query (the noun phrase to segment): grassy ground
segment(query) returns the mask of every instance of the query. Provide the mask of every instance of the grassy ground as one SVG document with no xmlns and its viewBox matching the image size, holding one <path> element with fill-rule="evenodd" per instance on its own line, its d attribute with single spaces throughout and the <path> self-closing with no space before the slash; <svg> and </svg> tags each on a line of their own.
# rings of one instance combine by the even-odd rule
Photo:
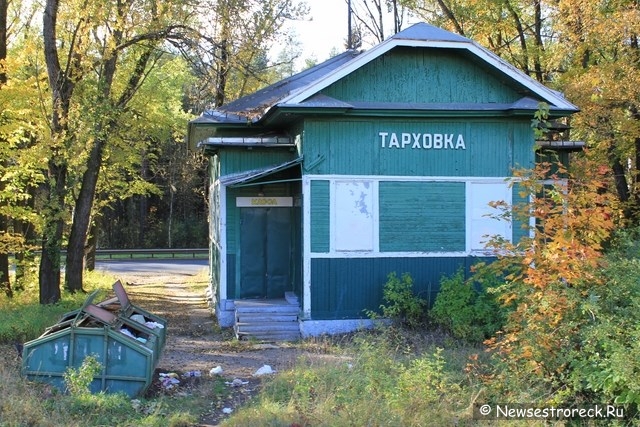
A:
<svg viewBox="0 0 640 427">
<path fill-rule="evenodd" d="M 410 331 L 394 327 L 346 335 L 309 339 L 294 344 L 315 357 L 301 357 L 292 369 L 280 371 L 276 375 L 264 377 L 257 393 L 244 406 L 235 408 L 230 416 L 220 423 L 224 426 L 399 426 L 496 425 L 495 421 L 474 420 L 473 405 L 486 399 L 488 391 L 476 369 L 488 360 L 482 347 L 465 344 L 437 331 Z M 13 343 L 36 338 L 44 328 L 56 322 L 61 314 L 80 306 L 87 295 L 64 295 L 63 304 L 41 307 L 34 298 L 37 292 L 32 291 L 23 293 L 11 301 L 0 299 L 0 354 L 4 355 L 0 360 L 0 426 L 196 426 L 211 409 L 228 401 L 230 390 L 222 378 L 205 376 L 191 380 L 177 392 L 152 389 L 146 397 L 135 399 L 119 394 L 64 393 L 48 385 L 25 380 L 20 375 L 21 362 Z M 87 277 L 87 290 L 108 293 L 114 277 L 93 273 Z M 528 421 L 508 421 L 504 425 L 551 425 L 543 422 Z"/>
</svg>

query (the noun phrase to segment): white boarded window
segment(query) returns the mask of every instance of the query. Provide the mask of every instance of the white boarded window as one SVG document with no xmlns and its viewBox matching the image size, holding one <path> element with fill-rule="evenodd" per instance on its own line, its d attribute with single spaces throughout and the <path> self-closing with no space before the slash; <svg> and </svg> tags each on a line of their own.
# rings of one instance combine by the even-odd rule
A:
<svg viewBox="0 0 640 427">
<path fill-rule="evenodd" d="M 500 220 L 494 217 L 499 215 L 503 212 L 488 205 L 492 202 L 505 201 L 509 207 L 512 201 L 511 190 L 509 183 L 505 182 L 496 183 L 492 182 L 487 183 L 481 182 L 472 182 L 468 184 L 467 204 L 469 228 L 470 251 L 484 251 L 488 240 L 494 236 L 501 236 L 505 239 L 511 241 L 512 237 L 510 221 L 504 219 Z"/>
<path fill-rule="evenodd" d="M 374 186 L 371 181 L 361 180 L 344 180 L 342 181 L 334 181 L 333 208 L 333 242 L 335 251 L 374 251 Z"/>
</svg>

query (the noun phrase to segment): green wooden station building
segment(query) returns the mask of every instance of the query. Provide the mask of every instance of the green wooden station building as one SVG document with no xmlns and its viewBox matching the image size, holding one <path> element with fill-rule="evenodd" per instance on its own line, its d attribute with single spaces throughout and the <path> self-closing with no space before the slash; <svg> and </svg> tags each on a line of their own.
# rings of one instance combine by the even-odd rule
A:
<svg viewBox="0 0 640 427">
<path fill-rule="evenodd" d="M 518 193 L 506 181 L 514 168 L 531 168 L 536 160 L 536 143 L 531 121 L 543 102 L 548 105 L 551 119 L 561 119 L 578 111 L 576 106 L 473 41 L 425 23 L 417 23 L 367 51 L 348 51 L 291 77 L 201 115 L 189 124 L 189 142 L 209 156 L 211 301 L 221 325 L 240 327 L 239 308 L 283 300 L 296 316 L 263 315 L 255 329 L 276 334 L 275 322 L 281 319 L 303 336 L 350 331 L 368 323 L 364 310 L 377 308 L 382 302 L 382 290 L 390 272 L 412 275 L 416 292 L 432 303 L 442 278 L 488 254 L 484 246 L 487 234 L 518 240 L 521 228 L 488 217 L 490 200 L 517 203 Z M 575 149 L 577 144 L 555 140 L 545 145 L 558 150 Z"/>
</svg>

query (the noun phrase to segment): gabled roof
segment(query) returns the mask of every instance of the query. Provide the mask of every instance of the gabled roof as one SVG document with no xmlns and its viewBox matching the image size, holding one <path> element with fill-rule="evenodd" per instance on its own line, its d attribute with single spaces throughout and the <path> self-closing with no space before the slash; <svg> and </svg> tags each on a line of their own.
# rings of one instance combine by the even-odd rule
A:
<svg viewBox="0 0 640 427">
<path fill-rule="evenodd" d="M 445 107 L 450 111 L 474 110 L 479 111 L 509 111 L 536 110 L 538 106 L 537 98 L 547 103 L 551 111 L 561 116 L 579 111 L 577 107 L 565 99 L 561 93 L 550 89 L 530 77 L 487 49 L 467 38 L 425 23 L 417 23 L 391 37 L 382 43 L 364 52 L 348 51 L 320 64 L 249 95 L 210 111 L 205 111 L 201 116 L 190 123 L 194 125 L 207 124 L 222 126 L 228 125 L 232 126 L 256 124 L 279 109 L 296 109 L 323 108 L 337 110 L 357 110 L 394 109 L 406 111 L 445 112 Z M 523 88 L 530 96 L 525 96 L 512 104 L 461 104 L 457 105 L 433 104 L 385 104 L 344 102 L 319 93 L 324 89 L 396 47 L 415 47 L 457 49 L 496 72 L 515 86 Z"/>
<path fill-rule="evenodd" d="M 299 105 L 316 93 L 382 55 L 396 47 L 417 47 L 458 49 L 468 52 L 514 82 L 524 87 L 548 103 L 552 109 L 564 110 L 568 113 L 577 112 L 578 108 L 573 104 L 566 100 L 562 94 L 547 87 L 530 77 L 492 52 L 467 38 L 425 23 L 418 23 L 396 34 L 385 41 L 360 55 L 340 68 L 331 73 L 326 74 L 315 82 L 292 93 L 278 102 L 278 106 L 288 106 Z"/>
</svg>

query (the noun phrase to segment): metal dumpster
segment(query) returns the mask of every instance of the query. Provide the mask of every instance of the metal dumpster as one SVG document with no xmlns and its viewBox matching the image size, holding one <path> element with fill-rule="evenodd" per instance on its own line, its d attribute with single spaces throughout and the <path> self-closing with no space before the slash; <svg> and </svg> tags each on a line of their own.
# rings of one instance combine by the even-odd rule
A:
<svg viewBox="0 0 640 427">
<path fill-rule="evenodd" d="M 87 356 L 93 355 L 103 368 L 90 385 L 91 392 L 122 392 L 132 397 L 143 393 L 152 382 L 154 372 L 163 349 L 166 335 L 166 320 L 145 312 L 149 319 L 153 318 L 161 327 L 150 328 L 126 316 L 123 311 L 111 311 L 107 308 L 114 302 L 108 300 L 98 304 L 92 304 L 97 292 L 93 292 L 86 300 L 80 309 L 63 315 L 60 321 L 46 330 L 40 337 L 24 344 L 22 367 L 22 375 L 29 379 L 47 382 L 65 391 L 64 374 L 67 369 L 80 367 Z"/>
</svg>

